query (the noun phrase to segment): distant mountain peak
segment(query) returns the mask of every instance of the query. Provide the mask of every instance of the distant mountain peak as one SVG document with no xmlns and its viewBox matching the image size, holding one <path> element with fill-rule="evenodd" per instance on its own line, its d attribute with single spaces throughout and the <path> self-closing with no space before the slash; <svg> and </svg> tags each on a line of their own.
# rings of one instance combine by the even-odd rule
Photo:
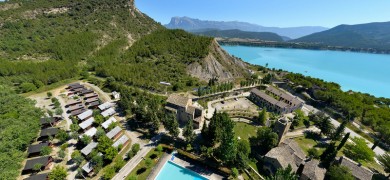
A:
<svg viewBox="0 0 390 180">
<path fill-rule="evenodd" d="M 170 23 L 164 26 L 171 29 L 183 29 L 189 31 L 195 31 L 201 29 L 209 29 L 228 30 L 235 29 L 243 31 L 258 32 L 272 32 L 277 34 L 281 36 L 285 36 L 293 39 L 308 35 L 314 33 L 322 31 L 329 29 L 328 28 L 317 26 L 288 27 L 287 28 L 273 27 L 267 27 L 259 25 L 246 22 L 234 21 L 222 21 L 202 20 L 185 16 L 182 17 L 176 16 L 172 17 Z"/>
</svg>

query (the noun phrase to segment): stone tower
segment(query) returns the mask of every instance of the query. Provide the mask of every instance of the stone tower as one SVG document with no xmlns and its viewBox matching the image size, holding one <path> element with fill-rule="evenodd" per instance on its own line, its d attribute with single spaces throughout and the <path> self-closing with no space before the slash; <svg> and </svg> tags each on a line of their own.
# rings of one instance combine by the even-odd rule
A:
<svg viewBox="0 0 390 180">
<path fill-rule="evenodd" d="M 288 117 L 284 117 L 282 118 L 277 121 L 276 121 L 274 126 L 273 131 L 278 134 L 278 145 L 284 140 L 284 136 L 287 132 L 289 129 L 291 125 L 291 122 L 286 118 Z"/>
</svg>

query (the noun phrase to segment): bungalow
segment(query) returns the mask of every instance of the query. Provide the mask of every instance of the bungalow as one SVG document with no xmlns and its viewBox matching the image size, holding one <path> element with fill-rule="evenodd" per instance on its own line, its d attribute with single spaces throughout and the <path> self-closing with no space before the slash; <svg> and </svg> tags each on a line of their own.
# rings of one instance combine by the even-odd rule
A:
<svg viewBox="0 0 390 180">
<path fill-rule="evenodd" d="M 49 173 L 41 173 L 43 174 L 39 174 L 33 175 L 29 177 L 24 179 L 25 180 L 49 180 Z"/>
<path fill-rule="evenodd" d="M 88 129 L 85 133 L 79 136 L 79 138 L 82 138 L 83 135 L 86 135 L 92 137 L 96 134 L 97 130 L 95 127 L 91 127 L 93 128 Z"/>
<path fill-rule="evenodd" d="M 90 118 L 79 124 L 79 125 L 82 130 L 86 130 L 90 128 L 94 121 L 94 117 L 90 117 Z"/>
<path fill-rule="evenodd" d="M 98 100 L 90 103 L 88 103 L 88 107 L 91 108 L 96 108 L 99 104 L 100 106 L 100 101 Z"/>
<path fill-rule="evenodd" d="M 101 124 L 104 129 L 107 129 L 111 123 L 117 122 L 118 121 L 114 118 L 116 117 L 110 117 L 110 118 Z"/>
<path fill-rule="evenodd" d="M 47 129 L 42 129 L 39 137 L 38 140 L 44 140 L 48 138 L 50 136 L 54 136 L 58 133 L 59 129 L 57 128 L 45 128 Z"/>
<path fill-rule="evenodd" d="M 129 141 L 128 142 L 129 138 L 129 137 L 124 134 L 124 135 L 121 136 L 118 140 L 114 142 L 112 146 L 116 148 L 120 145 L 122 144 L 123 146 L 122 148 L 126 146 Z"/>
<path fill-rule="evenodd" d="M 88 110 L 78 115 L 77 116 L 78 119 L 81 120 L 81 121 L 86 119 L 92 117 L 93 113 L 93 111 L 92 110 Z"/>
<path fill-rule="evenodd" d="M 86 89 L 83 87 L 82 87 L 80 88 L 71 89 L 71 92 L 75 93 L 73 94 L 78 94 L 82 91 Z"/>
<path fill-rule="evenodd" d="M 90 98 L 86 100 L 85 99 L 86 105 L 87 105 L 93 102 L 98 101 L 99 101 L 99 98 L 97 97 L 92 97 L 94 98 Z"/>
<path fill-rule="evenodd" d="M 41 127 L 45 128 L 47 127 L 54 126 L 62 119 L 59 117 L 44 117 L 40 119 L 40 121 Z"/>
<path fill-rule="evenodd" d="M 72 116 L 76 116 L 86 111 L 84 108 L 82 109 L 76 110 L 71 112 L 70 115 Z"/>
<path fill-rule="evenodd" d="M 27 151 L 27 155 L 29 155 L 26 157 L 34 157 L 39 156 L 42 148 L 45 147 L 51 146 L 50 145 L 50 143 L 49 142 L 45 142 L 43 143 L 32 145 L 29 146 Z"/>
<path fill-rule="evenodd" d="M 116 126 L 116 127 L 107 133 L 106 136 L 111 139 L 115 139 L 119 137 L 122 133 L 122 129 L 118 126 Z"/>
<path fill-rule="evenodd" d="M 26 174 L 34 172 L 33 171 L 33 169 L 36 164 L 40 164 L 42 165 L 41 170 L 48 170 L 51 163 L 52 161 L 53 163 L 53 158 L 50 156 L 45 156 L 43 157 L 39 157 L 34 159 L 30 159 L 26 162 L 25 166 L 22 171 L 22 174 Z"/>
<path fill-rule="evenodd" d="M 81 153 L 85 155 L 86 156 L 87 156 L 91 153 L 93 149 L 97 147 L 98 143 L 96 142 L 92 142 L 90 143 L 85 147 L 81 150 Z"/>
<path fill-rule="evenodd" d="M 108 102 L 106 102 L 102 104 L 97 107 L 102 111 L 103 111 L 114 106 L 114 103 Z"/>
<path fill-rule="evenodd" d="M 85 94 L 84 97 L 84 99 L 86 99 L 98 97 L 98 94 L 96 93 L 88 93 L 90 94 Z"/>
<path fill-rule="evenodd" d="M 84 108 L 83 104 L 77 104 L 75 105 L 69 106 L 68 111 L 69 112 L 71 112 L 77 110 L 84 109 Z"/>
<path fill-rule="evenodd" d="M 67 89 L 71 89 L 69 90 L 80 88 L 84 88 L 84 86 L 79 83 L 71 83 L 73 84 L 68 84 L 68 85 Z"/>
<path fill-rule="evenodd" d="M 91 93 L 95 92 L 94 91 L 90 89 L 84 89 L 78 94 L 84 96 L 85 95 Z"/>
<path fill-rule="evenodd" d="M 116 111 L 112 108 L 110 108 L 106 110 L 101 113 L 101 114 L 103 117 L 107 117 L 112 115 L 116 113 Z"/>
<path fill-rule="evenodd" d="M 81 104 L 83 102 L 79 99 L 75 99 L 77 100 L 72 99 L 68 101 L 66 105 L 66 107 L 72 106 L 77 104 Z"/>
</svg>

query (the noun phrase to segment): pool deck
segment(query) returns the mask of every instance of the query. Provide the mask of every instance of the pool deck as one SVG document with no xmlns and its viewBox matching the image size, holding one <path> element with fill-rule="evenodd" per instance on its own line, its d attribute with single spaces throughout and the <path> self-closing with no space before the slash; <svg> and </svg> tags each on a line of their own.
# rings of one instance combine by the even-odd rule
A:
<svg viewBox="0 0 390 180">
<path fill-rule="evenodd" d="M 175 156 L 173 162 L 176 164 L 195 172 L 206 178 L 207 178 L 211 180 L 219 180 L 224 179 L 224 177 L 211 171 L 206 169 L 203 167 L 192 164 L 179 158 Z M 154 180 L 157 176 L 165 164 L 165 163 L 171 159 L 172 155 L 170 154 L 164 154 L 164 155 L 159 161 L 154 168 L 148 177 L 147 180 Z"/>
</svg>

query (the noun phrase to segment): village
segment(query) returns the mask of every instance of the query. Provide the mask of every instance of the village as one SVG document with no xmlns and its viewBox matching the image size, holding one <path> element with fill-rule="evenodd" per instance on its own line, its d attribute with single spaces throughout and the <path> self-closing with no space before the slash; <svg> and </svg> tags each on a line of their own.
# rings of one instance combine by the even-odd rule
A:
<svg viewBox="0 0 390 180">
<path fill-rule="evenodd" d="M 211 179 L 223 179 L 227 175 L 222 171 L 210 169 L 195 162 L 179 156 L 174 147 L 167 145 L 165 137 L 171 133 L 161 125 L 156 136 L 147 138 L 141 132 L 129 127 L 128 121 L 116 104 L 122 96 L 119 92 L 105 92 L 91 83 L 79 81 L 51 91 L 32 96 L 37 102 L 38 107 L 48 110 L 46 116 L 41 118 L 41 131 L 38 139 L 27 148 L 28 158 L 24 164 L 22 174 L 19 179 L 27 179 L 32 180 L 47 179 L 50 171 L 57 165 L 64 165 L 68 174 L 68 179 L 100 179 L 108 166 L 117 168 L 111 175 L 113 179 L 123 179 L 141 176 L 146 179 L 155 179 L 165 173 L 163 168 L 168 161 L 198 173 L 200 178 Z M 237 139 L 247 141 L 256 136 L 256 129 L 260 127 L 267 127 L 277 134 L 276 146 L 266 151 L 263 155 L 255 158 L 262 163 L 249 164 L 249 169 L 237 176 L 238 179 L 264 179 L 263 175 L 271 175 L 276 173 L 279 168 L 285 169 L 289 168 L 302 179 L 324 179 L 326 170 L 321 164 L 318 155 L 331 140 L 326 137 L 320 137 L 312 135 L 323 131 L 315 126 L 305 124 L 310 115 L 321 113 L 320 111 L 308 105 L 300 98 L 274 85 L 261 85 L 256 84 L 252 86 L 227 90 L 224 94 L 218 93 L 214 96 L 207 96 L 206 101 L 192 94 L 192 98 L 184 94 L 172 94 L 168 95 L 165 106 L 165 114 L 172 114 L 179 125 L 178 142 L 186 142 L 185 132 L 187 128 L 186 124 L 192 124 L 191 128 L 195 137 L 202 136 L 202 128 L 210 126 L 210 121 L 216 113 L 226 113 L 235 123 L 234 131 Z M 371 179 L 376 169 L 369 169 L 339 153 L 331 163 L 347 167 L 355 178 L 360 180 Z M 268 114 L 262 123 L 257 120 L 262 112 Z M 380 148 L 376 148 L 375 154 L 385 153 Z M 304 122 L 294 123 L 298 118 L 305 119 Z M 334 120 L 333 126 L 337 127 L 341 125 Z M 359 137 L 359 134 L 351 134 L 351 137 Z"/>
</svg>

